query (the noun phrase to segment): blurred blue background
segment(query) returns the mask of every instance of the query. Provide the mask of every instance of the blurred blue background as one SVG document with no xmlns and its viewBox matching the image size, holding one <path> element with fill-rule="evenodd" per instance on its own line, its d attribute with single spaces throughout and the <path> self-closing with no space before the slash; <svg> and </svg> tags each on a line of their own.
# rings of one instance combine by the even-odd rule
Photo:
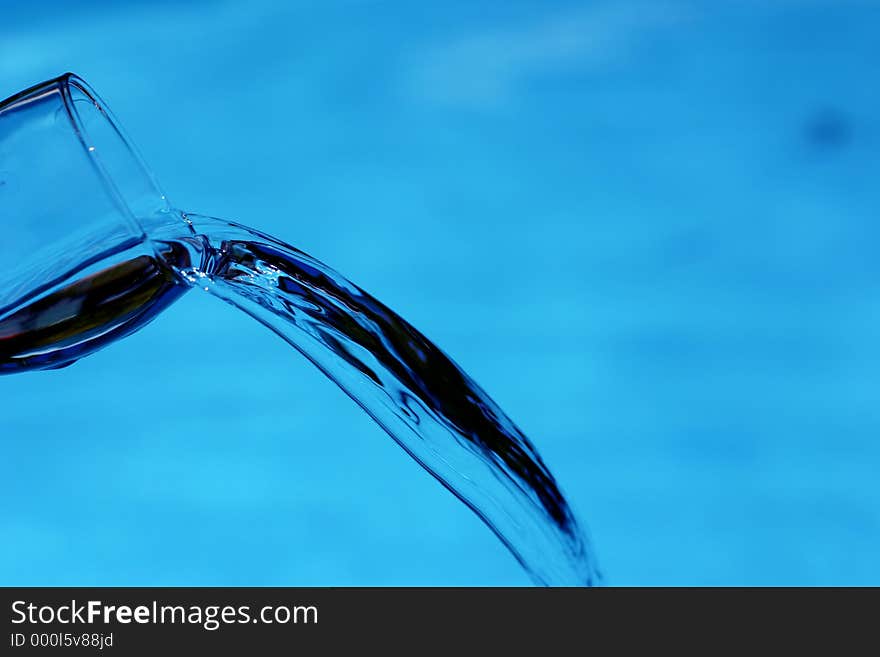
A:
<svg viewBox="0 0 880 657">
<path fill-rule="evenodd" d="M 178 207 L 243 221 L 292 243 L 336 267 L 406 317 L 455 357 L 533 438 L 591 533 L 611 584 L 880 584 L 880 273 L 878 216 L 880 155 L 880 3 L 854 0 L 539 2 L 32 2 L 5 0 L 0 23 L 0 97 L 70 69 L 84 77 L 109 103 Z M 205 295 L 191 293 L 144 330 L 67 370 L 0 378 L 0 583 L 7 585 L 518 585 L 530 582 L 510 555 L 470 512 L 417 466 L 335 387 L 281 341 L 248 318 Z"/>
</svg>

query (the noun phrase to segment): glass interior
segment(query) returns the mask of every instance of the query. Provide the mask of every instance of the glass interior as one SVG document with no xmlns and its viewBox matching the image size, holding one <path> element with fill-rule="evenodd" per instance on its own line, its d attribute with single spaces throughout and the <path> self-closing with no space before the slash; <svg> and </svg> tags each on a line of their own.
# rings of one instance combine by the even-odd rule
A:
<svg viewBox="0 0 880 657">
<path fill-rule="evenodd" d="M 25 90 L 0 103 L 0 218 L 3 236 L 0 240 L 0 316 L 21 303 L 40 294 L 95 263 L 145 241 L 143 219 L 170 211 L 167 200 L 102 100 L 78 76 L 67 74 Z"/>
</svg>

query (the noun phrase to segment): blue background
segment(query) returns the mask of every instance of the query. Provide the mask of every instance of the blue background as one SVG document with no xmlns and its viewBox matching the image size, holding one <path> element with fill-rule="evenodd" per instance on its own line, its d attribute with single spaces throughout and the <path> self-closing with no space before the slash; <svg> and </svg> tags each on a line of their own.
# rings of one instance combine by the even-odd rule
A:
<svg viewBox="0 0 880 657">
<path fill-rule="evenodd" d="M 880 3 L 848 0 L 545 2 L 6 2 L 0 24 L 0 96 L 71 69 L 82 76 L 108 101 L 179 208 L 240 220 L 293 243 L 339 269 L 402 314 L 455 357 L 531 435 L 593 535 L 603 568 L 612 584 L 880 584 L 880 271 L 878 218 L 880 147 Z M 204 294 L 192 292 L 143 331 L 66 370 L 0 378 L 0 584 L 162 585 L 527 584 L 526 575 L 478 519 L 424 473 L 331 383 L 261 326 Z"/>
</svg>

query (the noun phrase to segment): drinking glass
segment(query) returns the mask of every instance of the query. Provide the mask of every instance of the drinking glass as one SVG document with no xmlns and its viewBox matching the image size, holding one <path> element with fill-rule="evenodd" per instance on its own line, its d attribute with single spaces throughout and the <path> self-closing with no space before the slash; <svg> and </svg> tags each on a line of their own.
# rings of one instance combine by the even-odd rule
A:
<svg viewBox="0 0 880 657">
<path fill-rule="evenodd" d="M 170 226 L 183 232 L 187 227 L 178 213 L 174 213 L 164 194 L 104 103 L 82 79 L 69 73 L 22 91 L 0 103 L 0 207 L 3 235 L 0 239 L 0 373 L 64 366 L 141 327 L 187 289 L 170 268 L 161 266 L 162 261 L 189 256 L 147 235 L 159 235 Z"/>
</svg>

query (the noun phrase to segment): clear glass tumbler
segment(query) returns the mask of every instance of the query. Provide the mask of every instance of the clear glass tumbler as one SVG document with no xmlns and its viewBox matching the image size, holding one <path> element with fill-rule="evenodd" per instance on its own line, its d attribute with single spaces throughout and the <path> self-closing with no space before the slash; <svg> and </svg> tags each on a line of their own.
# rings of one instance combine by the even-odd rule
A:
<svg viewBox="0 0 880 657">
<path fill-rule="evenodd" d="M 179 226 L 182 233 L 186 228 L 100 98 L 83 80 L 69 73 L 21 92 L 0 103 L 0 208 L 3 212 L 0 245 L 0 373 L 65 366 L 109 343 L 138 329 L 187 289 L 162 262 L 188 257 L 187 253 L 146 237 L 161 232 L 153 229 L 157 224 Z"/>
</svg>

